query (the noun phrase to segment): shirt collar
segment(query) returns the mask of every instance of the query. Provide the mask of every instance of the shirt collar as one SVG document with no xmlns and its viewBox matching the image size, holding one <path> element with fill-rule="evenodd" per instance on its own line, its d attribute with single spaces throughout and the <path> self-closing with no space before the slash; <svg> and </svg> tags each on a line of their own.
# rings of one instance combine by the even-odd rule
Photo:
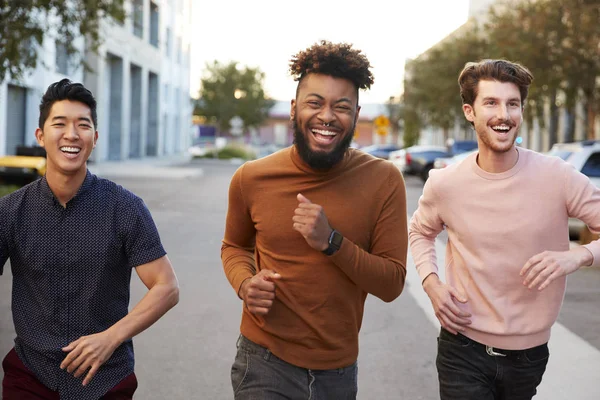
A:
<svg viewBox="0 0 600 400">
<path fill-rule="evenodd" d="M 58 200 L 54 195 L 48 184 L 47 179 L 45 174 L 40 180 L 39 187 L 40 192 L 42 196 L 45 200 L 51 204 L 60 204 Z M 82 184 L 78 190 L 75 196 L 68 202 L 71 203 L 87 191 L 92 187 L 95 176 L 88 170 L 86 170 L 86 176 Z"/>
</svg>

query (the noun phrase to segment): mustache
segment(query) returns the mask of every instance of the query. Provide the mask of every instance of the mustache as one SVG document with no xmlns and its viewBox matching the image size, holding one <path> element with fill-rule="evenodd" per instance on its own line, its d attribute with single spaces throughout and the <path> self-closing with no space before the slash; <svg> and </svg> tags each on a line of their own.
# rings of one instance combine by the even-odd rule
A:
<svg viewBox="0 0 600 400">
<path fill-rule="evenodd" d="M 495 126 L 496 125 L 506 125 L 510 127 L 512 127 L 516 126 L 516 123 L 513 121 L 509 119 L 499 119 L 497 120 L 493 120 L 491 124 L 491 125 Z"/>
</svg>

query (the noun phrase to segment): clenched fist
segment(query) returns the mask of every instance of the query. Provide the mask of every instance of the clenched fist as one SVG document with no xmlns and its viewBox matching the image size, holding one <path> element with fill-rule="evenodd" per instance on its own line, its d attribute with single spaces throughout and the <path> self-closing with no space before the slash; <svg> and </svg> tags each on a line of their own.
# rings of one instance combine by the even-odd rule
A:
<svg viewBox="0 0 600 400">
<path fill-rule="evenodd" d="M 271 308 L 275 297 L 276 287 L 275 282 L 281 278 L 281 275 L 271 270 L 261 270 L 259 273 L 243 282 L 240 289 L 240 296 L 243 300 L 251 313 L 259 315 L 267 315 Z"/>
</svg>

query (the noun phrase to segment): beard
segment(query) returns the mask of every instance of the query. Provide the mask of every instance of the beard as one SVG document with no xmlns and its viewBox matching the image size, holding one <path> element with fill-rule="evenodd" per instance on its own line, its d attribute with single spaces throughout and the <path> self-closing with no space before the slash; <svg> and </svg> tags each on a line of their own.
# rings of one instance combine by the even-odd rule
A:
<svg viewBox="0 0 600 400">
<path fill-rule="evenodd" d="M 294 143 L 302 160 L 312 168 L 316 170 L 326 170 L 330 169 L 341 161 L 345 155 L 352 142 L 353 136 L 351 133 L 354 132 L 355 124 L 353 124 L 352 128 L 331 152 L 319 151 L 312 150 L 305 135 L 299 127 L 296 116 L 293 118 L 292 124 L 294 139 Z"/>
<path fill-rule="evenodd" d="M 488 130 L 488 125 L 485 125 L 480 133 L 476 128 L 477 135 L 485 145 L 485 146 L 491 150 L 496 153 L 505 153 L 513 148 L 515 142 L 518 135 L 518 129 L 516 129 L 512 135 L 512 139 L 506 142 L 496 142 L 493 137 Z M 510 127 L 511 129 L 516 127 L 516 123 L 509 119 L 505 120 L 498 120 L 488 124 L 492 126 L 504 124 Z"/>
</svg>

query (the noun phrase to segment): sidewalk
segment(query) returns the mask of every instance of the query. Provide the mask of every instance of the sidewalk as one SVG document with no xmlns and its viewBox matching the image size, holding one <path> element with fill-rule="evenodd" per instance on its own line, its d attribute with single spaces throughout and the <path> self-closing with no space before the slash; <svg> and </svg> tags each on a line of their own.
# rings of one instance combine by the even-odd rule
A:
<svg viewBox="0 0 600 400">
<path fill-rule="evenodd" d="M 99 176 L 106 177 L 130 177 L 180 179 L 202 176 L 204 171 L 201 168 L 190 166 L 191 155 L 186 152 L 180 154 L 156 157 L 149 157 L 116 161 L 88 162 L 88 169 L 93 173 Z"/>
</svg>

